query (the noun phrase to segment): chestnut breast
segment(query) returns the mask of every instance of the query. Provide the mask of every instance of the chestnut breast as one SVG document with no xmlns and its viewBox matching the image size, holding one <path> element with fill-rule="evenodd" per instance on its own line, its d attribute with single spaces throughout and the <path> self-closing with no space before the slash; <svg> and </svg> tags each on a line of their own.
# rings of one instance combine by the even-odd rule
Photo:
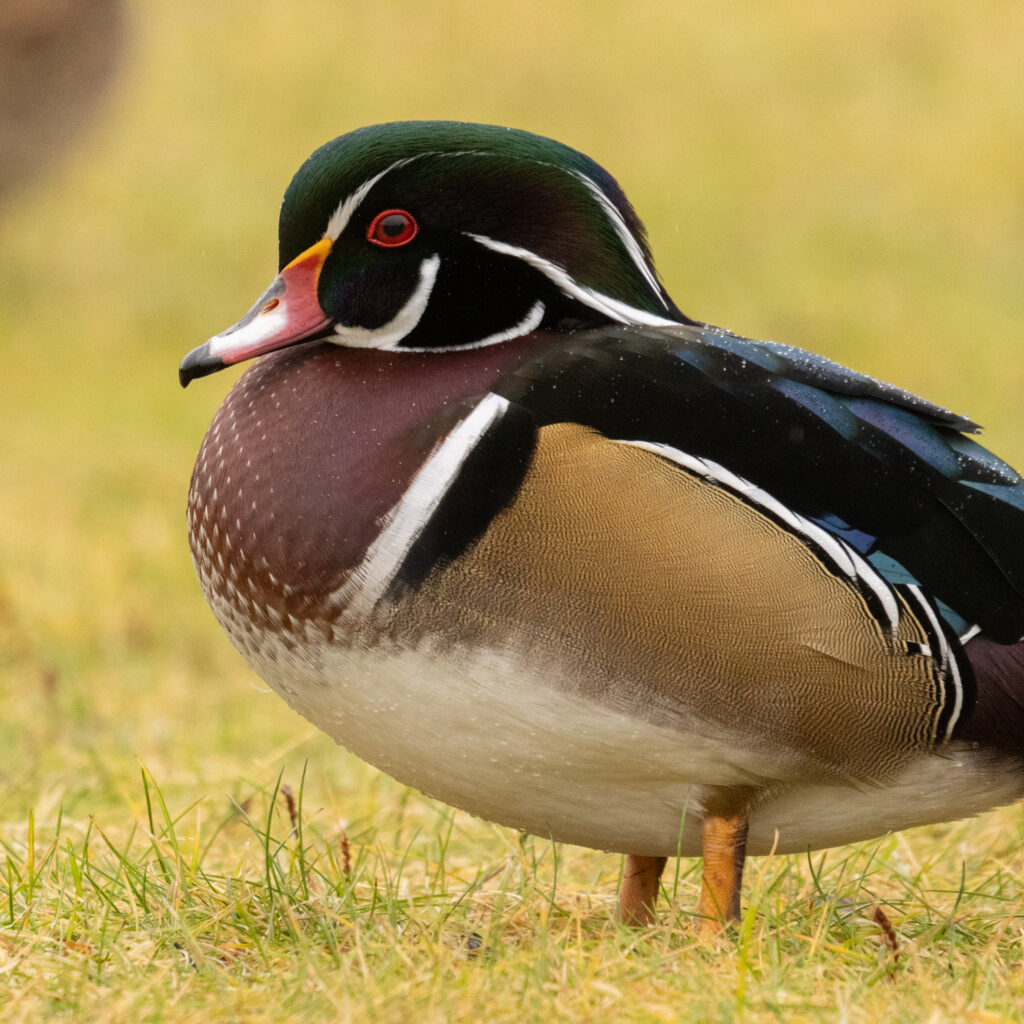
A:
<svg viewBox="0 0 1024 1024">
<path fill-rule="evenodd" d="M 339 588 L 376 538 L 381 520 L 397 501 L 432 448 L 464 411 L 464 400 L 486 393 L 496 379 L 527 359 L 536 346 L 519 341 L 515 346 L 501 345 L 467 351 L 412 353 L 343 348 L 329 343 L 310 343 L 263 356 L 239 379 L 218 411 L 204 439 L 192 474 L 188 510 L 190 542 L 199 578 L 208 597 L 225 599 L 252 619 L 317 618 L 328 615 L 323 599 Z"/>
</svg>

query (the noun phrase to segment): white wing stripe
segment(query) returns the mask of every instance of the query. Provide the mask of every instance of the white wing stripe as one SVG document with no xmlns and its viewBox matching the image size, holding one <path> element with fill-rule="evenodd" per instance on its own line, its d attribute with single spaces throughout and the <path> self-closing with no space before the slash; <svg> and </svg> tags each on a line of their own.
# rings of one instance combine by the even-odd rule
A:
<svg viewBox="0 0 1024 1024">
<path fill-rule="evenodd" d="M 764 508 L 794 531 L 804 535 L 826 554 L 844 575 L 868 587 L 875 596 L 885 613 L 890 631 L 896 633 L 899 621 L 899 611 L 896 599 L 889 585 L 864 558 L 847 544 L 821 527 L 788 508 L 767 492 L 712 460 L 694 456 L 668 445 L 643 441 L 624 441 L 620 442 L 653 452 L 741 494 L 751 502 Z"/>
</svg>

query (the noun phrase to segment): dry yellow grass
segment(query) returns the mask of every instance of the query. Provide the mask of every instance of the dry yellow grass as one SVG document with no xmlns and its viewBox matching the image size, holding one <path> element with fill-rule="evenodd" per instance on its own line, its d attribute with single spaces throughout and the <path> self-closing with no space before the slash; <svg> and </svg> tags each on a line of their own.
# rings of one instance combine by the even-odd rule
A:
<svg viewBox="0 0 1024 1024">
<path fill-rule="evenodd" d="M 223 375 L 181 394 L 174 375 L 182 353 L 241 314 L 274 269 L 276 208 L 291 173 L 315 145 L 355 125 L 393 118 L 453 117 L 513 124 L 560 138 L 595 156 L 620 178 L 648 225 L 665 280 L 685 311 L 747 333 L 802 344 L 921 392 L 985 422 L 993 449 L 1023 465 L 1021 322 L 1024 317 L 1024 8 L 1010 0 L 846 5 L 561 1 L 502 8 L 472 2 L 274 5 L 227 0 L 171 5 L 141 0 L 133 7 L 133 48 L 105 117 L 72 158 L 0 209 L 0 408 L 0 1016 L 5 1020 L 569 1020 L 1011 1020 L 1024 1014 L 1021 809 L 811 857 L 752 862 L 746 894 L 750 911 L 738 938 L 712 954 L 694 947 L 687 914 L 696 902 L 695 863 L 683 861 L 658 927 L 638 938 L 619 929 L 612 914 L 619 859 L 521 838 L 429 803 L 339 752 L 255 683 L 209 617 L 193 579 L 184 535 L 183 500 L 198 440 L 229 382 Z M 298 794 L 307 761 L 299 839 L 277 787 L 278 776 Z M 898 963 L 871 913 L 881 903 L 898 936 Z"/>
</svg>

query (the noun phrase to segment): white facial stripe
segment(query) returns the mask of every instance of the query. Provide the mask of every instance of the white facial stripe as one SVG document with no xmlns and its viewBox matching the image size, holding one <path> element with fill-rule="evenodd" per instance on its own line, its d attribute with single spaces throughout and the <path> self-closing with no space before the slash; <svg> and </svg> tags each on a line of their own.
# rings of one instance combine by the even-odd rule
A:
<svg viewBox="0 0 1024 1024">
<path fill-rule="evenodd" d="M 504 415 L 509 406 L 509 400 L 489 392 L 448 434 L 423 464 L 398 502 L 386 516 L 382 530 L 348 581 L 329 599 L 332 606 L 345 608 L 347 614 L 359 617 L 368 615 L 383 596 L 401 568 L 409 552 L 459 474 L 466 460 L 489 428 Z"/>
<path fill-rule="evenodd" d="M 521 259 L 548 277 L 564 294 L 581 302 L 619 323 L 648 326 L 678 326 L 679 322 L 644 311 L 579 284 L 562 268 L 528 250 L 467 231 L 466 235 L 493 251 Z"/>
<path fill-rule="evenodd" d="M 399 160 L 391 164 L 387 168 L 363 183 L 340 203 L 331 216 L 326 227 L 325 236 L 336 242 L 339 238 L 355 211 L 375 184 L 393 170 L 406 165 L 424 154 L 417 155 Z"/>
<path fill-rule="evenodd" d="M 662 305 L 668 309 L 668 304 L 663 296 L 661 287 L 635 236 L 628 227 L 619 211 L 593 180 L 581 173 L 573 172 L 578 179 L 583 182 L 599 204 L 612 224 L 633 261 Z"/>
<path fill-rule="evenodd" d="M 344 231 L 356 210 L 377 182 L 394 170 L 425 157 L 456 157 L 468 155 L 485 155 L 469 150 L 452 152 L 426 151 L 396 161 L 380 172 L 364 182 L 340 203 L 329 219 L 325 233 L 332 241 L 336 241 Z"/>
<path fill-rule="evenodd" d="M 545 311 L 545 305 L 538 300 L 520 322 L 507 330 L 490 335 L 477 341 L 459 345 L 428 347 L 411 347 L 401 351 L 421 351 L 437 352 L 458 351 L 484 347 L 523 336 L 535 330 L 542 322 Z"/>
<path fill-rule="evenodd" d="M 805 535 L 834 563 L 835 567 L 852 581 L 868 587 L 884 610 L 890 632 L 895 634 L 899 623 L 899 608 L 891 588 L 875 569 L 857 552 L 842 540 L 787 507 L 767 492 L 712 460 L 694 456 L 668 445 L 643 441 L 622 441 L 627 444 L 650 451 L 670 460 L 699 475 L 710 479 L 739 494 L 753 504 L 761 506 L 796 533 Z"/>
<path fill-rule="evenodd" d="M 467 231 L 467 235 L 495 251 L 522 259 L 546 275 L 562 292 L 620 323 L 650 326 L 675 326 L 677 321 L 652 314 L 577 283 L 563 268 L 527 250 Z M 667 309 L 668 305 L 658 281 L 635 236 L 628 227 L 619 211 L 593 180 L 580 172 L 568 171 L 586 187 L 611 223 L 631 258 L 660 304 Z M 344 231 L 356 211 L 374 186 L 392 171 L 424 157 L 490 156 L 486 151 L 465 150 L 450 152 L 428 151 L 398 160 L 364 182 L 341 202 L 328 220 L 324 236 L 336 241 Z M 353 328 L 336 331 L 344 339 L 351 337 L 359 340 L 343 340 L 342 343 L 362 347 L 388 347 L 367 339 L 365 334 L 357 334 L 361 329 Z M 466 347 L 478 347 L 519 335 L 503 332 Z M 528 315 L 527 321 L 534 315 L 535 306 Z M 561 170 L 556 164 L 545 165 Z"/>
<path fill-rule="evenodd" d="M 371 329 L 335 324 L 333 329 L 336 336 L 330 340 L 348 347 L 381 349 L 386 350 L 395 349 L 400 341 L 417 326 L 428 304 L 440 266 L 440 256 L 436 254 L 421 262 L 419 283 L 410 297 L 392 320 L 378 328 Z"/>
</svg>

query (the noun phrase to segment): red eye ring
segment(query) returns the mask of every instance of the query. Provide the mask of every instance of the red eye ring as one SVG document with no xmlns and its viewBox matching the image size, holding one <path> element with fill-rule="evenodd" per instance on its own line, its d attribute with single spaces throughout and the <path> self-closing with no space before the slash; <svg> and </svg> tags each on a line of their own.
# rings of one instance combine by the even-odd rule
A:
<svg viewBox="0 0 1024 1024">
<path fill-rule="evenodd" d="M 418 232 L 417 222 L 408 212 L 398 209 L 389 209 L 381 212 L 374 217 L 367 230 L 367 238 L 372 244 L 388 248 L 402 246 L 411 241 Z"/>
</svg>

